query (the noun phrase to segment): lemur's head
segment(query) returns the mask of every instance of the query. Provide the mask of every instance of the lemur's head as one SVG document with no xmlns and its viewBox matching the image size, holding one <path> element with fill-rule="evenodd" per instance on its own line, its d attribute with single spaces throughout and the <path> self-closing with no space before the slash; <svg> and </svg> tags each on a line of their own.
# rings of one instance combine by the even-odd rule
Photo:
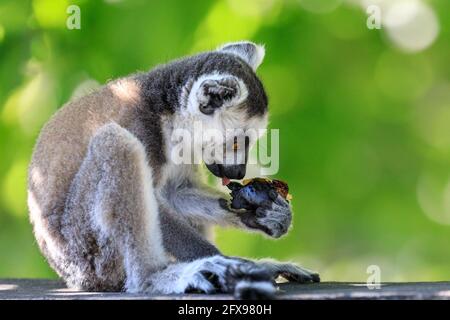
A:
<svg viewBox="0 0 450 320">
<path fill-rule="evenodd" d="M 223 45 L 214 51 L 204 53 L 188 58 L 195 68 L 195 75 L 188 80 L 183 87 L 180 101 L 183 117 L 188 117 L 191 124 L 193 120 L 201 124 L 203 137 L 202 142 L 203 157 L 209 170 L 215 175 L 223 179 L 225 184 L 231 179 L 241 179 L 245 175 L 249 148 L 254 144 L 267 124 L 267 97 L 262 84 L 255 73 L 264 58 L 265 51 L 263 47 L 250 42 L 237 42 Z"/>
</svg>

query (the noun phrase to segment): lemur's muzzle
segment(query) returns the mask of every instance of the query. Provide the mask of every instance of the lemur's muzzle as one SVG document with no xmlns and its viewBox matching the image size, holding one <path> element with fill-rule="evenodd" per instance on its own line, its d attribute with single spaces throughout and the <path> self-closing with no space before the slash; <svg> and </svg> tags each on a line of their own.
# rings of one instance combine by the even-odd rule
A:
<svg viewBox="0 0 450 320">
<path fill-rule="evenodd" d="M 243 179 L 246 173 L 246 168 L 248 157 L 249 148 L 249 144 L 250 138 L 246 136 L 243 145 L 244 151 L 244 159 L 239 159 L 242 161 L 239 161 L 236 152 L 239 146 L 236 137 L 233 145 L 234 157 L 234 161 L 226 162 L 224 157 L 224 163 L 218 163 L 214 162 L 210 164 L 207 163 L 206 166 L 214 175 L 222 179 L 222 184 L 227 185 L 230 181 L 230 179 L 238 180 Z"/>
<path fill-rule="evenodd" d="M 245 176 L 246 170 L 246 164 L 228 165 L 214 163 L 210 164 L 206 164 L 206 167 L 216 176 L 220 178 L 222 178 L 223 184 L 228 184 L 230 179 L 235 179 L 239 180 L 243 178 Z"/>
</svg>

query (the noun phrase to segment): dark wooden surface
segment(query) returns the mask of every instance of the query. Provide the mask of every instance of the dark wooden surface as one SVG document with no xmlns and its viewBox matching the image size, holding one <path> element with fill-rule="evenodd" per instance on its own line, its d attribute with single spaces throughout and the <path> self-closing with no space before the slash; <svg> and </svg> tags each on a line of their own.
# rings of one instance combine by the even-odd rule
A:
<svg viewBox="0 0 450 320">
<path fill-rule="evenodd" d="M 386 283 L 382 284 L 380 289 L 368 289 L 365 283 L 324 282 L 317 284 L 280 284 L 280 289 L 277 298 L 282 299 L 299 299 L 306 300 L 329 299 L 450 299 L 450 282 L 395 283 Z M 0 279 L 0 299 L 88 299 L 92 300 L 97 299 L 199 299 L 203 300 L 210 299 L 232 299 L 231 295 L 205 295 L 197 294 L 164 296 L 136 295 L 121 293 L 98 293 L 74 291 L 66 288 L 63 282 L 55 280 L 31 279 Z"/>
</svg>

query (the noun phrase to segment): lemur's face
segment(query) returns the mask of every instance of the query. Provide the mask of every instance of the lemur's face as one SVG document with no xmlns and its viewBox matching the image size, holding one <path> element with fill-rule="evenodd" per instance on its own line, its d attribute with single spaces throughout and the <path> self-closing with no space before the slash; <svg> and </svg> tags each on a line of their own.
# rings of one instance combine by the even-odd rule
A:
<svg viewBox="0 0 450 320">
<path fill-rule="evenodd" d="M 264 48 L 249 42 L 227 44 L 216 51 L 197 56 L 200 62 L 201 69 L 198 75 L 190 80 L 183 89 L 185 115 L 202 125 L 202 156 L 209 170 L 226 184 L 232 179 L 241 179 L 245 176 L 248 153 L 251 147 L 260 136 L 267 123 L 267 97 L 263 87 L 255 72 L 264 57 Z"/>
</svg>

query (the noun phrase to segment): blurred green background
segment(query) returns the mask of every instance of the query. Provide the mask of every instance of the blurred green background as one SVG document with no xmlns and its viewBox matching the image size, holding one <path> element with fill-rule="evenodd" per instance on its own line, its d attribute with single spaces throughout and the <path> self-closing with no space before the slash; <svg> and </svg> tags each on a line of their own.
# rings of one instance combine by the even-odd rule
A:
<svg viewBox="0 0 450 320">
<path fill-rule="evenodd" d="M 26 202 L 26 170 L 34 142 L 41 127 L 54 111 L 72 97 L 111 79 L 149 68 L 177 57 L 213 48 L 224 42 L 247 39 L 266 44 L 266 59 L 258 71 L 265 84 L 270 99 L 271 117 L 270 128 L 280 128 L 280 170 L 277 177 L 289 181 L 295 210 L 294 226 L 289 235 L 277 241 L 236 230 L 219 230 L 216 241 L 226 254 L 293 260 L 320 271 L 324 280 L 366 281 L 368 265 L 379 265 L 382 281 L 450 280 L 450 274 L 450 5 L 449 1 L 395 1 L 282 0 L 162 1 L 127 0 L 120 1 L 0 0 L 0 277 L 56 277 L 38 251 L 28 220 Z M 371 4 L 378 4 L 382 14 L 382 30 L 368 29 L 366 7 Z M 81 8 L 81 30 L 66 29 L 67 6 L 75 3 Z"/>
</svg>

